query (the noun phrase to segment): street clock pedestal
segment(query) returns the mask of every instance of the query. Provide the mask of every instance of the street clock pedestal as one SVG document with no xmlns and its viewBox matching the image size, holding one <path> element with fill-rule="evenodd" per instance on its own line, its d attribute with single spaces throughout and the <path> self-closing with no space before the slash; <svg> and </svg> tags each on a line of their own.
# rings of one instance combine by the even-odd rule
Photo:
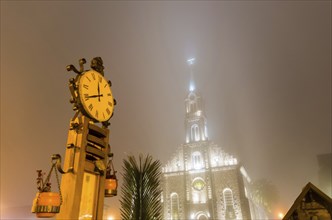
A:
<svg viewBox="0 0 332 220">
<path fill-rule="evenodd" d="M 62 195 L 62 205 L 60 212 L 57 216 L 57 219 L 103 219 L 103 214 L 105 185 L 106 167 L 108 160 L 108 154 L 110 151 L 108 143 L 109 141 L 109 130 L 98 126 L 92 123 L 90 119 L 84 116 L 80 116 L 75 119 L 70 121 L 70 127 L 68 132 L 68 136 L 64 164 L 64 170 L 71 171 L 62 175 L 61 187 Z"/>
<path fill-rule="evenodd" d="M 113 97 L 111 89 L 111 81 L 104 78 L 104 70 L 103 61 L 100 57 L 96 57 L 91 60 L 90 70 L 84 70 L 85 58 L 79 59 L 79 70 L 73 65 L 68 65 L 66 69 L 77 73 L 76 77 L 69 80 L 69 88 L 71 95 L 70 103 L 72 103 L 75 113 L 74 117 L 70 120 L 63 169 L 61 162 L 61 156 L 57 154 L 52 155 L 52 166 L 48 175 L 45 180 L 41 170 L 38 170 L 37 187 L 39 191 L 33 201 L 32 211 L 38 217 L 52 217 L 57 214 L 56 218 L 66 220 L 89 219 L 103 219 L 104 197 L 117 196 L 117 180 L 112 161 L 113 155 L 110 151 L 109 140 L 109 121 L 113 115 L 114 107 L 116 101 Z M 54 168 L 55 170 L 59 193 L 51 192 L 50 176 Z M 60 187 L 57 170 L 62 174 L 61 185 Z"/>
<path fill-rule="evenodd" d="M 103 219 L 104 198 L 105 194 L 110 197 L 108 186 L 105 193 L 105 179 L 109 173 L 109 169 L 105 167 L 109 164 L 109 157 L 112 157 L 110 152 L 109 141 L 109 121 L 113 114 L 114 106 L 116 102 L 112 95 L 111 86 L 111 81 L 104 78 L 104 68 L 102 58 L 96 57 L 91 60 L 90 70 L 84 70 L 85 58 L 79 59 L 79 70 L 72 65 L 67 66 L 67 71 L 72 71 L 76 73 L 76 77 L 69 80 L 69 89 L 72 96 L 70 101 L 73 105 L 73 110 L 77 112 L 70 122 L 68 134 L 64 164 L 64 169 L 61 168 L 61 157 L 59 156 L 58 170 L 63 173 L 61 184 L 62 205 L 59 213 L 57 219 Z"/>
</svg>

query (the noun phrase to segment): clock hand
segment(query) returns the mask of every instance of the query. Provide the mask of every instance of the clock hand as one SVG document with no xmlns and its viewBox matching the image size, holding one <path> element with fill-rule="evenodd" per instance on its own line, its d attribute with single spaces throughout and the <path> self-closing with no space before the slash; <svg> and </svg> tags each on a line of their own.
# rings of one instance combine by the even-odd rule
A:
<svg viewBox="0 0 332 220">
<path fill-rule="evenodd" d="M 103 97 L 103 94 L 99 94 L 101 95 L 96 95 L 86 96 L 86 98 L 94 98 L 99 97 L 97 98 Z"/>
<path fill-rule="evenodd" d="M 99 81 L 98 84 L 98 100 L 100 103 L 100 92 Z"/>
</svg>

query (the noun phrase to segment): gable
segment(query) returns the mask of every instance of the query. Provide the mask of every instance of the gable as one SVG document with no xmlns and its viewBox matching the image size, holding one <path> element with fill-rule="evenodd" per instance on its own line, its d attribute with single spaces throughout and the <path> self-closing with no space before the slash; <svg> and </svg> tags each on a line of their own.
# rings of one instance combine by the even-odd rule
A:
<svg viewBox="0 0 332 220">
<path fill-rule="evenodd" d="M 311 183 L 309 182 L 303 189 L 299 196 L 297 198 L 292 206 L 283 219 L 284 220 L 312 220 L 316 219 L 323 220 L 331 220 L 332 212 L 332 199 L 324 193 Z"/>
</svg>

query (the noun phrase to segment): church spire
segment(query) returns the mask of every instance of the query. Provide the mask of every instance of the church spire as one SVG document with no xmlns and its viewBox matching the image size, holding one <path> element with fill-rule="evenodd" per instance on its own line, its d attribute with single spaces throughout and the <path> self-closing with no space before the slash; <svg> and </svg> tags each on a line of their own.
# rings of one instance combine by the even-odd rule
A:
<svg viewBox="0 0 332 220">
<path fill-rule="evenodd" d="M 189 64 L 190 72 L 190 76 L 189 87 L 189 91 L 192 92 L 195 90 L 195 84 L 194 80 L 193 75 L 192 67 L 195 62 L 195 58 L 191 58 L 187 60 L 188 66 Z"/>
<path fill-rule="evenodd" d="M 186 139 L 186 143 L 203 141 L 207 141 L 208 139 L 206 121 L 202 97 L 197 93 L 193 77 L 192 66 L 194 64 L 195 58 L 191 58 L 187 60 L 190 69 L 190 73 L 189 92 L 187 97 L 185 100 L 186 111 L 185 120 Z"/>
</svg>

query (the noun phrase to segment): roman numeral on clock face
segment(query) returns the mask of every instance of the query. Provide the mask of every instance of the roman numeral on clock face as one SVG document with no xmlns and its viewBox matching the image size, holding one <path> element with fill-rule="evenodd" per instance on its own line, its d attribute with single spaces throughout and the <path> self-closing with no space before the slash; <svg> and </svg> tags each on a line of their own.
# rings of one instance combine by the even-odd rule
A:
<svg viewBox="0 0 332 220">
<path fill-rule="evenodd" d="M 88 107 L 91 112 L 93 109 L 93 105 L 91 103 Z"/>
<path fill-rule="evenodd" d="M 83 88 L 88 89 L 90 87 L 88 85 L 84 84 L 83 83 Z"/>
<path fill-rule="evenodd" d="M 109 108 L 106 108 L 106 111 L 109 116 L 111 112 L 110 112 Z"/>
</svg>

